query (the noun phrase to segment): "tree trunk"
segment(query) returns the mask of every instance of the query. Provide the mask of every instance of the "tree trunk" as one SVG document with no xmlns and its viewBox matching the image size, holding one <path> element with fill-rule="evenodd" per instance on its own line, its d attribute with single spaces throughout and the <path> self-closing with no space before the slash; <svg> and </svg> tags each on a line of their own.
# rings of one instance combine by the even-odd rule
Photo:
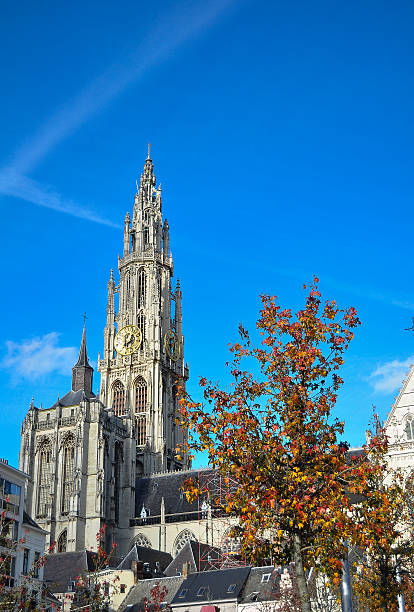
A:
<svg viewBox="0 0 414 612">
<path fill-rule="evenodd" d="M 295 566 L 299 595 L 301 602 L 302 608 L 302 612 L 312 612 L 305 574 L 304 570 L 302 554 L 301 549 L 301 538 L 296 532 L 293 536 L 293 549 Z"/>
</svg>

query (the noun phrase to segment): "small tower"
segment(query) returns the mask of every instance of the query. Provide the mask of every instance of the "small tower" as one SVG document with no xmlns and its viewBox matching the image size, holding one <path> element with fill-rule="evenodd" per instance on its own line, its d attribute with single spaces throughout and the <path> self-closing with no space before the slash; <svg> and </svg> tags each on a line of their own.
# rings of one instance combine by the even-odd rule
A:
<svg viewBox="0 0 414 612">
<path fill-rule="evenodd" d="M 86 333 L 85 322 L 84 324 L 82 338 L 78 361 L 77 362 L 72 369 L 72 391 L 76 392 L 77 391 L 83 390 L 86 396 L 90 396 L 92 392 L 93 370 L 88 361 L 86 341 Z"/>
</svg>

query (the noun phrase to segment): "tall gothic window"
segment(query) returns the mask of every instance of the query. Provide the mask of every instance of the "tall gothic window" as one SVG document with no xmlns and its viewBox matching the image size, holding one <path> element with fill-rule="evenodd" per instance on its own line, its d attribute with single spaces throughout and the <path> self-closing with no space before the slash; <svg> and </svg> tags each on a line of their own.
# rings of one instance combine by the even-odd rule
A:
<svg viewBox="0 0 414 612">
<path fill-rule="evenodd" d="M 141 348 L 146 338 L 146 320 L 144 312 L 141 311 L 138 316 L 138 326 L 141 331 L 142 341 Z"/>
<path fill-rule="evenodd" d="M 67 548 L 67 530 L 65 529 L 60 535 L 57 542 L 57 552 L 59 553 L 66 552 Z"/>
<path fill-rule="evenodd" d="M 143 377 L 141 376 L 136 379 L 135 384 L 135 412 L 139 413 L 141 412 L 145 412 L 147 407 L 147 385 Z"/>
<path fill-rule="evenodd" d="M 37 513 L 37 517 L 44 517 L 47 515 L 48 505 L 50 501 L 49 497 L 50 495 L 51 471 L 51 445 L 49 441 L 43 443 L 39 451 L 38 468 L 38 490 Z"/>
<path fill-rule="evenodd" d="M 120 381 L 116 381 L 113 386 L 113 401 L 112 405 L 114 412 L 116 416 L 122 416 L 125 411 L 125 390 L 123 385 Z"/>
<path fill-rule="evenodd" d="M 117 442 L 115 445 L 115 451 L 114 482 L 115 520 L 117 524 L 119 521 L 120 509 L 121 477 L 121 468 L 123 460 L 123 452 L 121 443 Z"/>
<path fill-rule="evenodd" d="M 405 428 L 406 438 L 408 440 L 414 440 L 414 420 L 413 416 L 409 415 L 406 420 Z"/>
<path fill-rule="evenodd" d="M 136 442 L 138 446 L 144 446 L 146 443 L 146 414 L 140 414 L 142 415 L 137 415 L 135 420 L 136 424 Z"/>
<path fill-rule="evenodd" d="M 138 308 L 145 307 L 146 295 L 146 274 L 144 269 L 139 270 L 138 279 Z"/>
<path fill-rule="evenodd" d="M 74 474 L 74 460 L 75 454 L 74 441 L 73 437 L 68 437 L 64 443 L 63 448 L 63 458 L 62 481 L 62 487 L 61 510 L 62 514 L 68 514 L 70 509 L 70 498 L 73 492 Z"/>
</svg>

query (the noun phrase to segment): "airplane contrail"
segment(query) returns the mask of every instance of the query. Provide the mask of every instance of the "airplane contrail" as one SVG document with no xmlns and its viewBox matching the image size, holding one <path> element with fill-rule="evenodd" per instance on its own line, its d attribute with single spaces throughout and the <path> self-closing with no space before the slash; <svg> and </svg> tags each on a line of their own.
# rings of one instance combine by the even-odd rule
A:
<svg viewBox="0 0 414 612">
<path fill-rule="evenodd" d="M 137 81 L 151 68 L 169 58 L 172 52 L 213 24 L 228 9 L 235 5 L 237 0 L 214 0 L 209 2 L 199 3 L 189 2 L 185 4 L 187 10 L 183 11 L 183 2 L 180 2 L 175 13 L 171 14 L 149 33 L 129 57 L 128 61 L 121 64 L 113 64 L 102 74 L 93 80 L 87 87 L 57 110 L 35 136 L 26 143 L 0 171 L 0 193 L 13 196 L 72 215 L 116 227 L 117 225 L 82 207 L 61 197 L 57 192 L 46 188 L 26 176 L 51 150 L 122 93 L 131 85 Z"/>
</svg>

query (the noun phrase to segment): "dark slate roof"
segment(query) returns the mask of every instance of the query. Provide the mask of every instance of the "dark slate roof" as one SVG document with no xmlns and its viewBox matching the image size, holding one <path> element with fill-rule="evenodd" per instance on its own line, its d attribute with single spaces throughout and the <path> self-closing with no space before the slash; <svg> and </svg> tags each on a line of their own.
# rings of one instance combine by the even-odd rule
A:
<svg viewBox="0 0 414 612">
<path fill-rule="evenodd" d="M 166 514 L 173 514 L 178 513 L 183 514 L 197 511 L 202 502 L 201 498 L 191 503 L 187 501 L 186 497 L 182 490 L 185 481 L 190 478 L 196 480 L 202 472 L 204 475 L 212 470 L 195 471 L 197 470 L 192 470 L 188 471 L 180 471 L 167 473 L 150 477 L 136 478 L 135 500 L 135 517 L 139 518 L 143 507 L 151 514 L 148 515 L 161 515 L 161 501 L 164 497 L 165 511 Z"/>
<path fill-rule="evenodd" d="M 165 576 L 171 576 L 183 574 L 183 566 L 187 563 L 188 571 L 192 573 L 200 571 L 208 571 L 214 569 L 214 562 L 218 560 L 220 555 L 220 550 L 204 543 L 193 541 L 188 541 L 165 570 Z"/>
<path fill-rule="evenodd" d="M 77 392 L 71 390 L 65 395 L 56 402 L 51 408 L 55 408 L 59 405 L 64 407 L 69 406 L 79 405 L 82 400 L 94 398 L 96 397 L 93 392 L 87 393 L 83 390 L 75 391 Z"/>
<path fill-rule="evenodd" d="M 167 591 L 164 600 L 168 605 L 172 601 L 183 581 L 183 577 L 175 576 L 174 577 L 160 578 L 156 578 L 138 581 L 136 585 L 131 589 L 119 608 L 120 611 L 137 612 L 143 612 L 144 608 L 144 599 L 151 600 L 151 590 L 158 584 L 160 584 L 161 588 L 165 587 Z"/>
<path fill-rule="evenodd" d="M 241 596 L 241 602 L 246 603 L 250 603 L 254 601 L 268 601 L 274 599 L 274 595 L 280 591 L 280 578 L 285 568 L 275 568 L 272 566 L 267 566 L 265 567 L 252 567 Z M 263 576 L 270 575 L 269 580 L 263 581 Z"/>
<path fill-rule="evenodd" d="M 23 524 L 25 524 L 38 529 L 42 531 L 46 531 L 40 527 L 28 514 L 24 509 L 23 514 Z"/>
<path fill-rule="evenodd" d="M 197 603 L 202 604 L 206 602 L 234 601 L 238 600 L 243 589 L 250 571 L 250 567 L 240 567 L 238 568 L 223 569 L 212 571 L 208 571 L 191 574 L 184 581 L 174 598 L 172 604 L 182 604 Z"/>
<path fill-rule="evenodd" d="M 58 553 L 47 555 L 44 570 L 44 580 L 48 588 L 54 593 L 59 593 L 66 592 L 70 580 L 75 580 L 77 576 L 94 569 L 93 556 L 90 551 L 83 550 L 74 552 Z"/>
<path fill-rule="evenodd" d="M 118 566 L 117 569 L 121 570 L 128 569 L 132 569 L 132 562 L 135 561 L 149 564 L 149 568 L 153 572 L 157 571 L 164 572 L 165 568 L 171 564 L 172 556 L 168 553 L 141 546 L 134 545 Z"/>
</svg>

